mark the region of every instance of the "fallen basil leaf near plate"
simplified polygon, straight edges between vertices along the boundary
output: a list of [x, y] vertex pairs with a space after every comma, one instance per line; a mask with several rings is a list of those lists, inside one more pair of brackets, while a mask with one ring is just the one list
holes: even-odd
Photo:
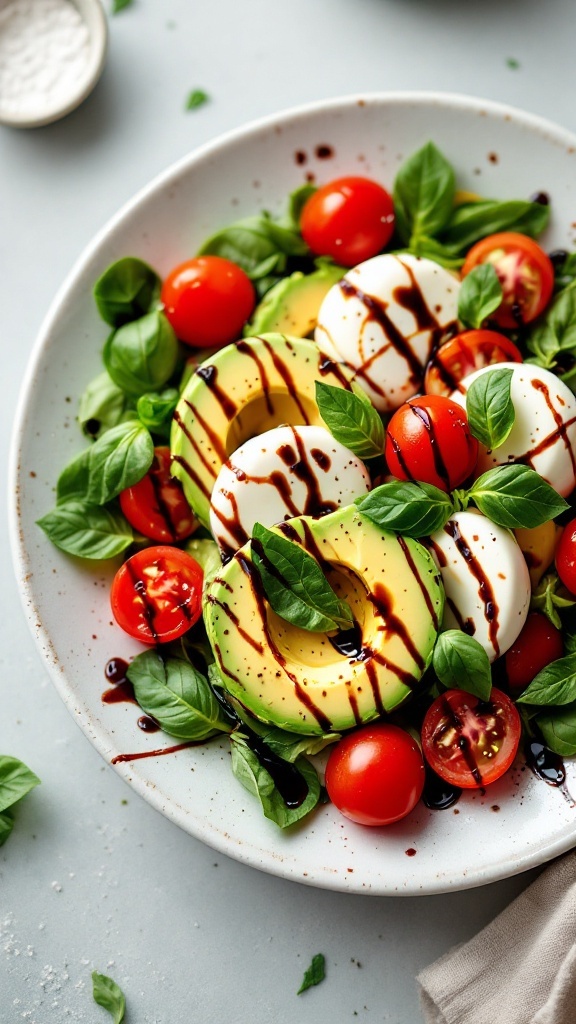
[[96, 1003], [108, 1011], [112, 1018], [113, 1024], [123, 1024], [126, 1010], [125, 997], [119, 986], [109, 977], [94, 971], [92, 972], [93, 992], [93, 998]]
[[305, 972], [303, 980], [297, 994], [301, 994], [308, 989], [319, 984], [325, 979], [325, 958], [323, 954], [316, 954], [313, 957], [310, 965]]

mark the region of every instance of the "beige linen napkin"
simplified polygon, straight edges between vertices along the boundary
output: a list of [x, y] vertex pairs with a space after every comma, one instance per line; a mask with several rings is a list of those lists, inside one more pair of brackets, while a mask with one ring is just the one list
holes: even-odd
[[425, 1024], [576, 1024], [576, 850], [555, 862], [491, 923], [469, 942], [453, 949], [421, 973], [419, 979]]

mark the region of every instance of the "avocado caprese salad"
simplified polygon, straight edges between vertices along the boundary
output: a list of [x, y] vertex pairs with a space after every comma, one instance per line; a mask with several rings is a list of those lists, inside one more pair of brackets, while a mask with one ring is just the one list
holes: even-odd
[[[90, 442], [57, 479], [57, 505], [38, 524], [63, 551], [88, 559], [124, 558], [112, 582], [111, 605], [117, 623], [144, 646], [122, 674], [149, 724], [186, 745], [229, 734], [234, 774], [260, 801], [265, 815], [283, 827], [299, 820], [327, 796], [345, 816], [365, 825], [385, 825], [409, 814], [423, 795], [428, 806], [448, 806], [464, 788], [480, 789], [504, 775], [521, 749], [537, 775], [558, 786], [565, 779], [561, 757], [576, 755], [576, 520], [570, 503], [576, 481], [576, 253], [546, 252], [535, 240], [549, 224], [548, 196], [499, 202], [458, 191], [454, 169], [431, 142], [403, 163], [390, 191], [371, 179], [350, 176], [295, 190], [283, 218], [261, 213], [220, 230], [163, 279], [138, 257], [125, 257], [104, 271], [93, 289], [98, 311], [111, 330], [103, 349], [104, 368], [80, 399], [79, 422]], [[326, 791], [311, 760], [323, 751]]]

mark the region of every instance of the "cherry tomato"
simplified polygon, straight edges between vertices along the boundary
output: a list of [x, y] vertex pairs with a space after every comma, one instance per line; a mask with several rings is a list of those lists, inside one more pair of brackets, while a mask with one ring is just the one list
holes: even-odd
[[314, 254], [321, 256], [330, 256], [338, 263], [345, 266], [353, 266], [376, 255], [386, 246], [392, 235], [394, 227], [394, 213], [393, 200], [387, 191], [375, 181], [361, 177], [344, 177], [328, 183], [317, 190], [305, 203], [301, 216], [300, 227], [304, 239]]
[[509, 688], [515, 692], [523, 690], [543, 668], [563, 655], [564, 646], [561, 632], [553, 625], [545, 615], [538, 612], [532, 612], [528, 616], [524, 625], [515, 642], [505, 655], [505, 665]]
[[163, 643], [174, 640], [181, 636], [200, 618], [201, 610], [203, 572], [198, 563], [183, 550], [168, 546], [157, 546], [144, 549], [131, 557], [120, 567], [113, 581], [111, 592], [111, 606], [116, 621], [128, 634], [146, 644]]
[[121, 492], [119, 496], [120, 506], [125, 517], [132, 526], [146, 537], [159, 542], [170, 543], [183, 540], [194, 532], [198, 524], [184, 494], [181, 483], [170, 475], [170, 450], [167, 446], [155, 447], [154, 460], [147, 474], [135, 485]]
[[362, 727], [344, 738], [332, 749], [326, 768], [326, 787], [331, 800], [342, 814], [360, 824], [375, 826], [389, 824], [404, 817], [412, 811], [422, 794], [425, 776], [422, 754], [417, 743], [407, 732], [395, 725], [379, 723]]
[[412, 399], [403, 404], [393, 415], [388, 425], [385, 446], [385, 455], [390, 473], [402, 480], [414, 480], [426, 482], [446, 491], [450, 491], [464, 482], [474, 469], [478, 454], [478, 442], [471, 434], [465, 412], [458, 404], [443, 396], [430, 395]]
[[461, 380], [476, 370], [499, 362], [523, 362], [523, 357], [518, 348], [507, 336], [491, 330], [475, 329], [463, 332], [439, 347], [435, 352], [427, 366], [424, 381], [424, 389], [427, 394], [437, 394], [449, 397], [453, 391], [457, 389]]
[[179, 339], [192, 347], [221, 347], [239, 338], [244, 325], [253, 311], [256, 300], [254, 288], [246, 273], [236, 264], [219, 256], [206, 255], [193, 258], [179, 265], [168, 274], [162, 285], [161, 298], [166, 315]]
[[432, 769], [445, 781], [462, 788], [478, 788], [494, 782], [504, 774], [513, 762], [521, 736], [521, 719], [513, 703], [505, 694], [493, 687], [489, 702], [483, 702], [463, 690], [449, 690], [436, 699], [426, 713], [421, 732], [424, 755]]
[[576, 519], [572, 519], [565, 527], [560, 538], [556, 552], [556, 556], [555, 561], [558, 574], [563, 584], [572, 594], [576, 594]]
[[488, 262], [494, 266], [503, 289], [503, 300], [491, 317], [500, 327], [513, 328], [532, 321], [545, 309], [552, 295], [554, 283], [554, 270], [551, 260], [535, 241], [522, 234], [513, 232], [503, 232], [489, 236], [475, 244], [469, 251], [462, 269], [462, 276], [466, 276], [477, 265]]

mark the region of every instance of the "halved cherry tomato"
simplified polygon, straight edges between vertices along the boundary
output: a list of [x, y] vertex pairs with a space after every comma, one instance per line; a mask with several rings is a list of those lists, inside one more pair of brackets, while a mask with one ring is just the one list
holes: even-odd
[[478, 242], [470, 249], [462, 269], [462, 276], [466, 276], [474, 267], [487, 262], [494, 266], [503, 289], [503, 300], [491, 317], [500, 327], [513, 328], [532, 321], [545, 309], [552, 295], [554, 283], [554, 269], [550, 259], [537, 243], [527, 236], [513, 232], [502, 232], [487, 237]]
[[576, 519], [572, 519], [564, 528], [556, 552], [555, 563], [558, 574], [563, 584], [572, 594], [576, 594]]
[[130, 524], [146, 537], [159, 542], [172, 543], [182, 540], [191, 535], [198, 525], [183, 491], [181, 483], [170, 475], [170, 449], [166, 446], [155, 447], [154, 460], [146, 475], [135, 485], [121, 492], [119, 496], [120, 505], [123, 513]]
[[444, 780], [461, 788], [478, 788], [494, 782], [504, 774], [513, 762], [521, 736], [521, 720], [514, 704], [504, 693], [493, 687], [489, 701], [485, 702], [463, 690], [448, 690], [435, 700], [425, 715], [421, 735], [424, 755], [431, 768]]
[[543, 668], [563, 655], [564, 646], [561, 632], [541, 612], [530, 612], [520, 633], [511, 648], [505, 653], [505, 665], [509, 688], [516, 694], [527, 686]]
[[486, 366], [502, 362], [523, 362], [523, 357], [516, 345], [506, 336], [494, 331], [482, 329], [474, 329], [463, 332], [439, 347], [433, 355], [426, 369], [424, 381], [424, 389], [427, 394], [436, 394], [448, 397], [458, 388], [461, 380], [476, 370]]
[[357, 823], [373, 826], [389, 824], [404, 817], [412, 811], [421, 796], [425, 778], [424, 764], [419, 746], [409, 733], [395, 725], [379, 723], [362, 727], [346, 736], [332, 750], [326, 768], [326, 787], [330, 798], [341, 813]]
[[471, 434], [465, 412], [458, 404], [443, 396], [428, 395], [408, 400], [393, 415], [388, 425], [385, 446], [385, 457], [390, 472], [399, 479], [422, 481], [433, 485], [445, 491], [450, 491], [464, 482], [474, 469], [478, 455], [478, 442]]
[[247, 275], [237, 264], [218, 256], [207, 255], [193, 258], [175, 267], [168, 275], [162, 284], [161, 297], [165, 313], [179, 339], [192, 347], [221, 347], [239, 338], [243, 327], [254, 309], [256, 297], [253, 285]]
[[392, 235], [394, 227], [394, 209], [392, 197], [381, 185], [371, 179], [351, 176], [334, 180], [319, 188], [307, 201], [302, 210], [300, 226], [303, 237], [313, 253], [319, 256], [331, 256], [337, 263], [347, 266], [353, 266], [376, 255], [386, 246]]
[[146, 644], [165, 643], [179, 638], [199, 619], [201, 611], [203, 572], [199, 564], [183, 550], [168, 546], [157, 546], [144, 549], [127, 560], [116, 573], [111, 590], [111, 606], [116, 621], [128, 634]]

